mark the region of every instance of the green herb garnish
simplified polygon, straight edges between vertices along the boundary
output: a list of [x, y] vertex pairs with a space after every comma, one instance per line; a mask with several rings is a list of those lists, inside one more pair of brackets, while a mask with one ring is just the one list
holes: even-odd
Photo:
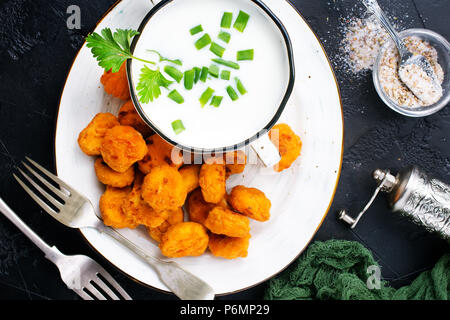
[[230, 80], [231, 72], [227, 70], [222, 70], [220, 76], [221, 79], [226, 80]]
[[214, 42], [212, 42], [210, 47], [210, 51], [214, 53], [216, 55], [220, 57], [222, 57], [225, 50], [225, 48], [224, 48], [218, 44]]
[[183, 77], [183, 73], [174, 67], [167, 65], [164, 68], [164, 70], [168, 75], [179, 83]]
[[193, 87], [195, 79], [195, 73], [196, 73], [195, 69], [193, 69], [186, 71], [184, 74], [184, 86], [186, 90], [191, 90]]
[[200, 50], [205, 47], [211, 43], [211, 39], [209, 35], [208, 34], [204, 34], [202, 37], [195, 42], [195, 48], [196, 46], [197, 50]]
[[201, 71], [200, 78], [200, 79], [202, 82], [206, 82], [207, 77], [209, 73], [209, 68], [207, 67], [203, 67]]
[[208, 87], [203, 93], [201, 96], [199, 100], [202, 107], [203, 107], [208, 103], [209, 99], [213, 96], [214, 92], [214, 90], [212, 88]]
[[193, 35], [194, 35], [203, 31], [202, 25], [199, 25], [190, 29], [190, 34]]
[[169, 98], [179, 104], [182, 104], [184, 102], [184, 98], [181, 95], [177, 90], [173, 90], [168, 94], [168, 98]]
[[201, 71], [202, 69], [198, 67], [194, 67], [195, 74], [194, 77], [194, 81], [195, 85], [200, 79], [200, 77]]
[[248, 21], [250, 17], [248, 14], [242, 11], [240, 11], [236, 20], [233, 26], [235, 29], [241, 32], [243, 32], [247, 25]]
[[217, 78], [219, 77], [219, 67], [215, 65], [211, 65], [209, 68], [209, 73], [212, 77]]
[[237, 100], [238, 98], [238, 96], [236, 92], [233, 88], [232, 86], [228, 86], [226, 89], [226, 90], [228, 94], [232, 100], [233, 101]]
[[254, 58], [254, 49], [247, 49], [249, 50], [245, 50], [239, 51], [237, 53], [237, 61], [249, 60], [253, 60]]
[[213, 96], [212, 100], [211, 101], [210, 105], [212, 105], [216, 107], [219, 107], [222, 101], [223, 97], [221, 96]]
[[141, 70], [141, 74], [139, 80], [139, 82], [136, 88], [140, 97], [140, 101], [143, 103], [147, 103], [159, 97], [161, 93], [160, 87], [163, 87], [167, 88], [172, 82], [165, 78], [160, 71], [159, 68], [156, 70], [152, 70], [145, 65]]
[[225, 66], [235, 69], [240, 69], [240, 65], [235, 62], [231, 61], [229, 61], [219, 58], [214, 58], [216, 59], [212, 59], [212, 61]]
[[243, 85], [240, 79], [236, 77], [235, 78], [237, 88], [241, 95], [245, 95], [243, 94], [247, 93], [247, 91]]
[[230, 12], [224, 12], [224, 13], [222, 17], [220, 26], [223, 28], [229, 29], [231, 27], [233, 14]]
[[165, 61], [178, 65], [182, 66], [182, 61], [179, 59], [170, 59], [163, 56], [157, 51], [155, 50], [147, 50], [148, 52], [152, 52], [157, 54], [159, 57], [159, 62]]
[[229, 42], [231, 38], [231, 34], [227, 32], [223, 31], [220, 31], [218, 37], [221, 40], [226, 43], [230, 43]]
[[172, 124], [171, 124], [174, 131], [177, 135], [186, 130], [184, 126], [182, 121], [180, 120], [175, 120], [177, 121], [173, 121]]

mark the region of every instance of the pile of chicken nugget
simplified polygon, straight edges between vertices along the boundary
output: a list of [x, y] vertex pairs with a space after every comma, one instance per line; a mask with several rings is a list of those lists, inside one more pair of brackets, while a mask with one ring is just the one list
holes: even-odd
[[[136, 111], [130, 97], [125, 67], [123, 66], [118, 73], [105, 72], [100, 80], [107, 93], [126, 101], [119, 110], [118, 116], [108, 113], [98, 113], [79, 134], [78, 143], [85, 155], [97, 157], [94, 166], [97, 179], [107, 187], [100, 199], [100, 211], [105, 225], [115, 228], [135, 228], [141, 225], [145, 226], [151, 238], [158, 242], [162, 255], [172, 258], [188, 256], [200, 256], [208, 250], [215, 256], [230, 259], [247, 257], [250, 237], [250, 219], [262, 222], [270, 220], [271, 202], [261, 190], [240, 185], [235, 187], [227, 195], [226, 186], [227, 180], [231, 175], [242, 173], [246, 165], [246, 154], [242, 151], [237, 151], [204, 159], [201, 164], [184, 164], [185, 155], [181, 156], [179, 151], [156, 134], [145, 124]], [[302, 144], [300, 139], [287, 124], [279, 124], [274, 127], [269, 134], [278, 136], [275, 142], [283, 159], [273, 168], [279, 172], [290, 167], [300, 154]], [[188, 221], [185, 221], [183, 207], [187, 210]]]

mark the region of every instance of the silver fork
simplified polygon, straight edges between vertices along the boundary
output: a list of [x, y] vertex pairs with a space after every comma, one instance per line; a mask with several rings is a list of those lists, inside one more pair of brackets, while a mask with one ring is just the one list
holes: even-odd
[[148, 254], [142, 249], [124, 237], [114, 229], [104, 225], [102, 221], [98, 218], [90, 201], [66, 183], [31, 159], [27, 157], [25, 158], [39, 171], [59, 186], [59, 188], [50, 183], [43, 175], [38, 173], [26, 163], [22, 161], [22, 165], [44, 185], [61, 199], [57, 199], [51, 195], [19, 168], [17, 169], [33, 187], [59, 211], [56, 211], [46, 203], [21, 180], [17, 175], [13, 174], [14, 177], [27, 193], [48, 213], [54, 218], [65, 225], [72, 228], [94, 228], [101, 232], [109, 235], [131, 250], [143, 259], [155, 269], [162, 282], [176, 295], [181, 299], [186, 300], [210, 300], [214, 298], [214, 290], [205, 282], [189, 272], [183, 269], [176, 263], [172, 261], [165, 261], [152, 256]]
[[[94, 300], [94, 297], [100, 300], [105, 300], [108, 298], [115, 300], [120, 300], [120, 297], [113, 292], [110, 287], [112, 287], [126, 300], [133, 300], [125, 291], [108, 273], [108, 272], [92, 259], [83, 255], [78, 255], [68, 256], [61, 253], [55, 246], [51, 247], [46, 243], [17, 216], [0, 197], [0, 211], [14, 224], [37, 246], [45, 253], [45, 257], [52, 262], [58, 267], [62, 279], [69, 289], [73, 290], [82, 298], [86, 300]], [[99, 291], [96, 286], [102, 289], [105, 294]]]

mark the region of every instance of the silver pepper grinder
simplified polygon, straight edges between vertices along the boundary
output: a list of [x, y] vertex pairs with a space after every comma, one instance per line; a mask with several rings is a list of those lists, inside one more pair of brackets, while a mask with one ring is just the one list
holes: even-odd
[[438, 180], [430, 178], [421, 170], [417, 167], [413, 167], [402, 170], [396, 177], [387, 170], [378, 169], [374, 171], [373, 178], [377, 181], [378, 185], [372, 197], [364, 209], [360, 212], [356, 218], [350, 217], [344, 209], [340, 210], [339, 215], [340, 219], [354, 228], [373, 202], [380, 191], [388, 194], [388, 199], [391, 209], [409, 218], [415, 223], [425, 227], [428, 231], [437, 233], [444, 239], [450, 240], [450, 186]]

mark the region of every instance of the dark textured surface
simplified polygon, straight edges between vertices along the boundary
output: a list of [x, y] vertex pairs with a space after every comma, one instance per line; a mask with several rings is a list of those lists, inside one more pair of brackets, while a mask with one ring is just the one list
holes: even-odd
[[[48, 168], [54, 168], [53, 151], [54, 125], [60, 92], [72, 61], [85, 36], [115, 0], [78, 0], [74, 1], [22, 0], [0, 0], [0, 196], [21, 216], [23, 220], [49, 243], [57, 245], [60, 250], [69, 254], [87, 254], [102, 263], [135, 299], [173, 299], [173, 297], [142, 286], [130, 280], [89, 247], [77, 231], [67, 229], [43, 214], [11, 178], [11, 171], [27, 154]], [[370, 74], [363, 75], [358, 80], [348, 76], [337, 64], [336, 73], [341, 89], [345, 121], [345, 151], [341, 177], [333, 206], [314, 240], [325, 240], [330, 238], [356, 240], [361, 242], [371, 249], [382, 268], [382, 275], [396, 287], [409, 283], [419, 272], [432, 266], [442, 254], [449, 249], [448, 244], [390, 212], [383, 198], [378, 199], [356, 229], [351, 231], [336, 219], [337, 208], [346, 207], [354, 214], [363, 207], [374, 189], [371, 172], [378, 167], [396, 170], [411, 164], [417, 164], [436, 177], [450, 184], [450, 154], [449, 137], [450, 111], [448, 107], [430, 117], [419, 119], [406, 118], [396, 114], [383, 105], [373, 87]], [[0, 217], [0, 299], [79, 299], [59, 280], [56, 267], [46, 260], [40, 251], [5, 218]], [[291, 2], [297, 7], [323, 42], [332, 62], [338, 61], [341, 22], [355, 7], [355, 1], [323, 0], [297, 0]], [[390, 15], [402, 18], [404, 27], [427, 27], [450, 39], [450, 31], [447, 14], [450, 10], [450, 0], [385, 0], [380, 2]], [[73, 3], [79, 5], [82, 13], [82, 30], [67, 30], [66, 25], [66, 8]], [[246, 291], [219, 299], [259, 299], [263, 295], [265, 283]]]

